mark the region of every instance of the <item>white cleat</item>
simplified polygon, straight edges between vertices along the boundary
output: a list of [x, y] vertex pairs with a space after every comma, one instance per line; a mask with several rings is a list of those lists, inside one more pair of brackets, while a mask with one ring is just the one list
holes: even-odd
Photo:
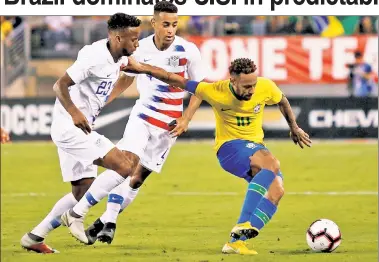
[[33, 251], [37, 253], [49, 254], [52, 253], [60, 253], [58, 250], [54, 249], [47, 245], [42, 241], [38, 241], [34, 240], [26, 233], [22, 238], [20, 242], [21, 246], [28, 251]]
[[61, 215], [62, 225], [66, 226], [68, 227], [71, 234], [73, 236], [79, 241], [82, 243], [86, 244], [90, 243], [85, 233], [84, 224], [84, 217], [77, 218], [72, 216], [70, 213], [70, 210], [65, 212]]

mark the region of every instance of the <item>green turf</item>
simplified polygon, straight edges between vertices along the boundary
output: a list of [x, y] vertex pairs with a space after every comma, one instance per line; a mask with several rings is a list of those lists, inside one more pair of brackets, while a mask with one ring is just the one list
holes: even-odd
[[[238, 217], [246, 187], [244, 182], [223, 171], [219, 166], [210, 143], [179, 143], [173, 149], [161, 175], [152, 175], [143, 187], [140, 195], [124, 214], [120, 216], [115, 240], [110, 246], [98, 243], [91, 247], [79, 245], [68, 233], [66, 228], [59, 228], [47, 238], [48, 244], [60, 250], [61, 254], [45, 256], [24, 251], [19, 247], [19, 239], [42, 219], [56, 201], [71, 188], [68, 184], [62, 183], [55, 146], [50, 143], [18, 143], [2, 146], [1, 155], [1, 261], [33, 262], [48, 261], [113, 261], [289, 261], [294, 262], [323, 261], [377, 261], [378, 209], [377, 195], [295, 195], [290, 193], [310, 191], [325, 192], [331, 191], [342, 192], [377, 191], [378, 148], [376, 144], [319, 143], [308, 149], [302, 150], [289, 143], [270, 141], [267, 145], [280, 160], [285, 180], [286, 193], [275, 217], [262, 231], [258, 238], [249, 242], [259, 251], [259, 256], [222, 255], [220, 251]], [[343, 238], [341, 246], [333, 254], [316, 254], [308, 250], [305, 239], [305, 231], [310, 223], [319, 218], [328, 218], [335, 221], [340, 227]], [[91, 222], [104, 210], [103, 202], [90, 211], [86, 224]], [[175, 195], [179, 193], [195, 191], [194, 195]], [[212, 193], [235, 192], [229, 196]], [[24, 196], [29, 192], [39, 193], [37, 196]], [[211, 193], [203, 197], [197, 193]]]

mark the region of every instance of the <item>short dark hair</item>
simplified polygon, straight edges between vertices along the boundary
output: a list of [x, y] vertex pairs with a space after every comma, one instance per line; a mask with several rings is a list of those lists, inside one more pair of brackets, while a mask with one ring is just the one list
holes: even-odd
[[108, 30], [110, 31], [114, 31], [122, 29], [125, 29], [129, 27], [139, 27], [141, 23], [141, 20], [134, 16], [132, 16], [122, 13], [116, 13], [110, 17], [107, 23], [108, 25]]
[[356, 58], [361, 58], [362, 57], [362, 53], [360, 51], [356, 51], [354, 54], [355, 58], [358, 59]]
[[166, 1], [160, 1], [162, 2], [158, 2], [154, 7], [154, 14], [157, 14], [162, 12], [169, 13], [178, 13], [178, 9], [176, 5], [170, 2]]
[[232, 76], [232, 74], [236, 75], [240, 75], [241, 73], [246, 74], [254, 73], [257, 69], [257, 67], [254, 62], [250, 59], [246, 58], [240, 58], [233, 60], [230, 67], [229, 68], [229, 72]]

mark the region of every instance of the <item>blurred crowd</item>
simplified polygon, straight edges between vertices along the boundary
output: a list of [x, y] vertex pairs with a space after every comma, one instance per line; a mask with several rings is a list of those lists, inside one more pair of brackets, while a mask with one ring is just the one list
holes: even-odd
[[[84, 45], [107, 37], [107, 24], [108, 16], [32, 16], [20, 17], [16, 16], [8, 17], [1, 16], [1, 41], [5, 41], [6, 47], [13, 46], [11, 38], [12, 31], [18, 27], [24, 22], [30, 27], [31, 58], [60, 58], [75, 57], [79, 49]], [[322, 29], [317, 21], [325, 22], [326, 17], [314, 16], [180, 16], [179, 21], [177, 34], [181, 36], [191, 35], [206, 36], [204, 37], [217, 36], [249, 35], [253, 36], [286, 35], [322, 35]], [[346, 19], [347, 23], [344, 24], [344, 35], [374, 34], [379, 33], [379, 18], [368, 16], [351, 16]], [[353, 83], [364, 83], [369, 73], [367, 67], [363, 65], [358, 65], [351, 68], [350, 81], [352, 87], [357, 85]], [[153, 33], [150, 23], [152, 16], [142, 16], [142, 32], [141, 39]], [[13, 60], [19, 56], [17, 54], [12, 57]], [[347, 29], [345, 25], [349, 25], [351, 29]], [[341, 19], [340, 23], [345, 23]]]
[[[311, 35], [319, 33], [311, 16], [227, 16], [180, 16], [178, 35], [183, 35], [220, 36], [231, 35], [289, 35], [293, 34], [302, 35]], [[34, 31], [40, 38], [38, 43], [48, 48], [53, 48], [57, 50], [65, 49], [69, 49], [75, 35], [74, 31], [83, 20], [95, 22], [97, 28], [92, 28], [91, 33], [91, 38], [101, 38], [106, 37], [106, 24], [107, 16], [80, 17], [72, 16], [48, 16], [44, 17], [26, 17], [31, 24]], [[353, 34], [363, 34], [378, 33], [378, 17], [362, 16], [357, 21]], [[23, 19], [20, 17], [5, 17], [1, 16], [1, 39], [4, 39], [16, 27], [21, 24]], [[146, 36], [152, 33], [152, 29], [150, 25], [151, 17], [147, 16], [140, 17], [143, 30], [142, 37]]]

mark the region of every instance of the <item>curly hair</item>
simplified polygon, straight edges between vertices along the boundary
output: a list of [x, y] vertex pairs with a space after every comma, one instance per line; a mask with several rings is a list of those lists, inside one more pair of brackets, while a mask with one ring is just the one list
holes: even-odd
[[257, 67], [254, 62], [251, 59], [247, 58], [240, 58], [233, 60], [229, 68], [229, 73], [232, 75], [240, 75], [241, 73], [246, 74], [254, 73], [257, 69]]
[[114, 31], [122, 29], [125, 29], [129, 27], [139, 27], [141, 23], [141, 20], [134, 16], [132, 16], [122, 13], [116, 13], [110, 17], [107, 23], [108, 25], [108, 30], [110, 31]]
[[154, 12], [155, 14], [163, 12], [166, 13], [178, 13], [178, 9], [176, 5], [170, 2], [166, 1], [160, 1], [162, 2], [158, 2], [154, 7]]

